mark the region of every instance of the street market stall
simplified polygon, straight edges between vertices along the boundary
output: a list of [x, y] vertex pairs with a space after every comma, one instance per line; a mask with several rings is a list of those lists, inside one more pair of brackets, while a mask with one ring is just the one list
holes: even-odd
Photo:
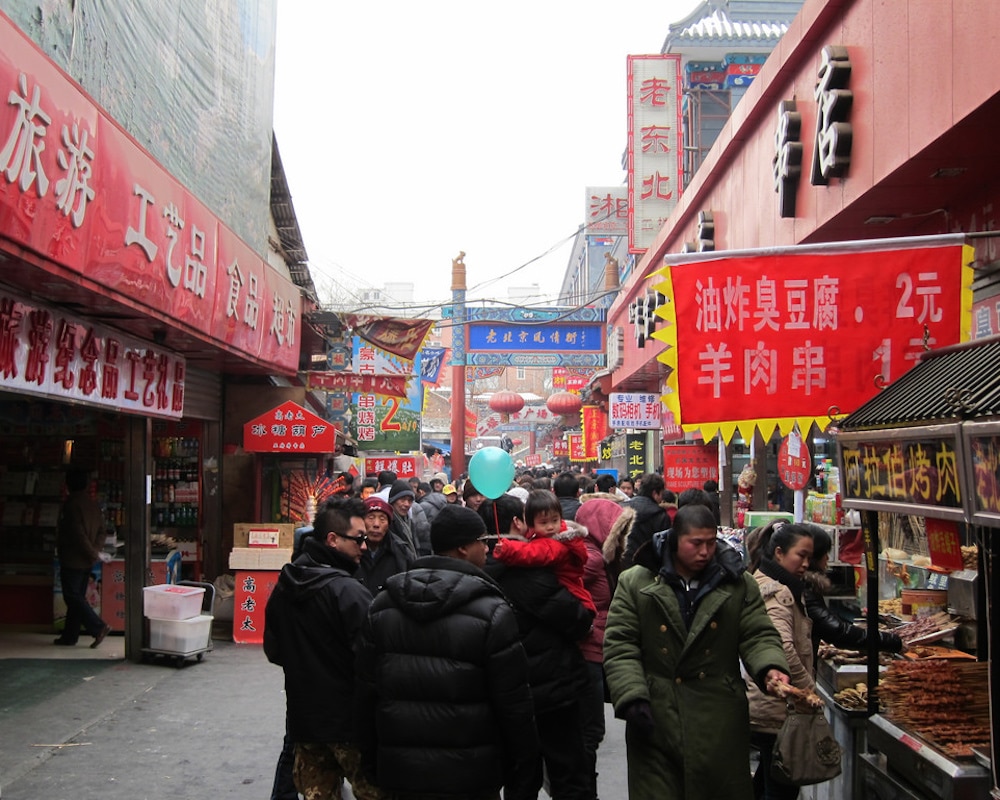
[[905, 653], [880, 672], [876, 640], [871, 636], [866, 661], [867, 707], [864, 711], [868, 753], [860, 753], [856, 764], [862, 796], [913, 798], [999, 798], [995, 773], [998, 742], [993, 732], [998, 711], [996, 693], [989, 690], [997, 678], [995, 660], [990, 658], [997, 638], [988, 613], [996, 585], [994, 530], [1000, 526], [1000, 338], [991, 338], [926, 352], [910, 371], [838, 423], [837, 438], [843, 505], [861, 512], [865, 542], [864, 585], [859, 593], [866, 605], [868, 627], [897, 619]]

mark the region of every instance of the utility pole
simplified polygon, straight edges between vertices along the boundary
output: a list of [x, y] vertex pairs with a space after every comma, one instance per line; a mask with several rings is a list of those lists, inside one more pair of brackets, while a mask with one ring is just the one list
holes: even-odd
[[452, 379], [451, 426], [451, 473], [453, 481], [466, 470], [465, 457], [465, 417], [466, 413], [465, 382], [466, 298], [466, 273], [464, 261], [465, 251], [461, 251], [452, 263], [452, 342], [451, 375]]

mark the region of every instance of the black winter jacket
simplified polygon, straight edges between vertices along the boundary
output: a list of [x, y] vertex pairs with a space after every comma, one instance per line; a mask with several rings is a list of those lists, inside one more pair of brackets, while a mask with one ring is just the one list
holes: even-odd
[[524, 651], [519, 640], [516, 619], [500, 588], [485, 573], [467, 562], [443, 556], [427, 556], [416, 560], [409, 571], [392, 577], [373, 603], [363, 631], [359, 652], [359, 733], [364, 765], [384, 790], [461, 797], [495, 791], [537, 757], [538, 748]]
[[323, 543], [310, 538], [304, 541], [304, 553], [292, 563], [285, 565], [267, 605], [265, 615], [264, 651], [269, 661], [283, 667], [287, 709], [288, 731], [294, 742], [348, 742], [356, 740], [352, 710], [355, 678], [353, 648], [371, 602], [371, 594], [364, 585], [353, 577], [355, 563]]
[[627, 539], [622, 561], [622, 570], [634, 565], [636, 553], [642, 546], [650, 541], [655, 533], [671, 528], [668, 513], [651, 498], [644, 495], [638, 495], [628, 501], [627, 505], [635, 511], [635, 520]]
[[[813, 572], [807, 572], [802, 596], [807, 614], [812, 621], [812, 642], [814, 663], [818, 663], [817, 656], [820, 640], [839, 648], [863, 651], [867, 649], [868, 635], [867, 629], [851, 624], [831, 612], [822, 594], [829, 582], [825, 577]], [[879, 631], [879, 650], [898, 654], [902, 649], [902, 641], [899, 636], [890, 632]]]
[[498, 582], [516, 612], [522, 642], [527, 656], [529, 679], [536, 713], [541, 714], [547, 711], [568, 706], [580, 700], [587, 682], [586, 666], [578, 642], [589, 635], [594, 616], [559, 583], [551, 569], [539, 568], [511, 567], [491, 559], [485, 570]]

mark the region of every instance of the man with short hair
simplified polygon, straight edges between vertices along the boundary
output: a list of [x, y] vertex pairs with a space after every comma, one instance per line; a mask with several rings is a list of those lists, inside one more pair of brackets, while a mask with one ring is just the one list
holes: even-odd
[[628, 501], [629, 507], [633, 508], [636, 515], [634, 523], [627, 540], [622, 562], [623, 570], [633, 564], [635, 555], [639, 548], [651, 540], [654, 533], [670, 528], [670, 521], [666, 511], [660, 505], [665, 487], [663, 477], [656, 473], [642, 475], [639, 494]]
[[293, 563], [285, 565], [265, 609], [264, 651], [269, 661], [283, 667], [286, 697], [288, 734], [295, 744], [294, 782], [297, 790], [307, 798], [338, 798], [344, 778], [349, 780], [357, 800], [383, 800], [384, 795], [366, 779], [361, 770], [353, 715], [354, 685], [354, 644], [371, 602], [371, 593], [353, 576], [366, 547], [365, 506], [356, 498], [334, 497], [317, 512], [311, 535], [303, 541], [303, 553]]
[[555, 479], [552, 490], [559, 501], [562, 511], [563, 520], [575, 520], [576, 513], [580, 506], [578, 498], [580, 491], [580, 484], [576, 476], [570, 472], [564, 472]]
[[429, 527], [424, 510], [415, 503], [415, 493], [410, 487], [407, 481], [399, 479], [394, 482], [388, 492], [386, 499], [395, 512], [391, 525], [397, 536], [409, 540], [418, 556], [430, 554]]
[[397, 800], [452, 797], [470, 800], [495, 800], [502, 785], [508, 800], [529, 796], [518, 786], [538, 750], [525, 655], [518, 637], [517, 621], [500, 588], [482, 570], [487, 554], [486, 527], [474, 511], [450, 505], [439, 513], [430, 529], [434, 555], [418, 559], [407, 572], [391, 577], [372, 605], [362, 634], [358, 658], [362, 743], [366, 766], [374, 772], [379, 786]]
[[634, 483], [632, 479], [628, 477], [620, 479], [618, 486], [618, 490], [628, 498], [634, 497], [635, 492], [634, 487]]

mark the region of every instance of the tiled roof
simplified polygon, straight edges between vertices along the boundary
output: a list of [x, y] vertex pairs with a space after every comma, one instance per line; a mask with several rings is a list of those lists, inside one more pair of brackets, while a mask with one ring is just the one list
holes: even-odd
[[723, 9], [715, 9], [710, 15], [675, 31], [671, 30], [670, 39], [674, 44], [687, 41], [724, 40], [729, 41], [750, 39], [755, 40], [778, 40], [788, 29], [787, 22], [744, 21], [732, 20]]

